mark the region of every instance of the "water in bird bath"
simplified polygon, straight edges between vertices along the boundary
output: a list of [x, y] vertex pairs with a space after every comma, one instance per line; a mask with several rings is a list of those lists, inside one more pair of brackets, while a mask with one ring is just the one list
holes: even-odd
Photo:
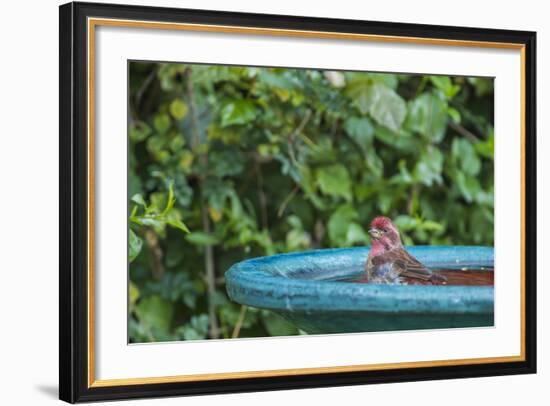
[[[478, 269], [471, 268], [455, 269], [433, 269], [434, 272], [446, 277], [446, 281], [442, 283], [438, 283], [419, 281], [415, 283], [408, 283], [408, 285], [443, 285], [466, 286], [494, 286], [494, 268], [487, 267], [483, 267]], [[365, 273], [358, 276], [348, 277], [332, 280], [337, 282], [360, 283], [368, 283]]]

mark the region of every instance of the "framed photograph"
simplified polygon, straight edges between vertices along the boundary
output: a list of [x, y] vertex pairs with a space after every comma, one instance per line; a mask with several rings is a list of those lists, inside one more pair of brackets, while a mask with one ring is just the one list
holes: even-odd
[[60, 397], [67, 402], [300, 388], [528, 373], [536, 372], [536, 295], [535, 32], [82, 3], [70, 3], [60, 7]]

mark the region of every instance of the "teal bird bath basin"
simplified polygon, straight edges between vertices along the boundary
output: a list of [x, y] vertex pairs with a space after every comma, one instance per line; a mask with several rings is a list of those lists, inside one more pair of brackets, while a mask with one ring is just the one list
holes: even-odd
[[[304, 331], [311, 334], [363, 332], [491, 326], [494, 322], [494, 289], [492, 285], [480, 286], [450, 285], [380, 285], [347, 281], [363, 274], [369, 248], [355, 248], [331, 249], [276, 255], [251, 259], [233, 265], [225, 274], [228, 295], [235, 302], [249, 306], [272, 310]], [[492, 247], [440, 246], [417, 246], [406, 248], [430, 269], [441, 269], [459, 273], [467, 269], [488, 269], [491, 273], [494, 265], [494, 253]]]

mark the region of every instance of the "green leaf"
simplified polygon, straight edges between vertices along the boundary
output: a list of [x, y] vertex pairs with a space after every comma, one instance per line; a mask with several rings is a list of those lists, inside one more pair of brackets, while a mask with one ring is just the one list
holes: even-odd
[[204, 180], [202, 193], [206, 198], [210, 207], [219, 212], [223, 210], [226, 205], [228, 198], [231, 199], [235, 216], [240, 216], [242, 211], [239, 199], [235, 191], [230, 183], [214, 177], [211, 177]]
[[406, 232], [411, 231], [416, 229], [419, 223], [417, 219], [413, 217], [406, 215], [398, 215], [394, 220], [395, 225], [397, 226], [400, 231]]
[[447, 113], [449, 116], [453, 121], [454, 122], [458, 124], [461, 122], [461, 116], [460, 112], [456, 109], [452, 107], [448, 106], [447, 109]]
[[430, 91], [421, 95], [409, 103], [409, 112], [407, 118], [406, 127], [422, 135], [433, 142], [438, 143], [442, 141], [445, 135], [447, 126], [447, 103]]
[[393, 149], [395, 149], [404, 152], [414, 152], [418, 150], [419, 144], [419, 140], [415, 137], [408, 133], [402, 129], [398, 133], [394, 132], [387, 128], [379, 125], [375, 126], [375, 137], [382, 142]]
[[178, 328], [177, 331], [178, 335], [185, 340], [196, 340], [205, 339], [208, 333], [209, 319], [208, 315], [204, 314], [200, 314], [202, 315], [192, 316], [190, 322]]
[[314, 175], [312, 171], [309, 167], [304, 165], [300, 167], [300, 176], [299, 181], [304, 193], [307, 198], [317, 209], [324, 210], [326, 206], [324, 200], [316, 193], [315, 182], [316, 184]]
[[185, 172], [187, 172], [191, 169], [194, 159], [194, 155], [191, 151], [187, 149], [183, 149], [180, 153], [179, 156], [179, 160], [178, 164], [179, 168]]
[[441, 224], [437, 222], [429, 220], [425, 220], [427, 221], [423, 221], [421, 225], [421, 229], [432, 232], [439, 232], [444, 231], [445, 227]]
[[396, 74], [386, 73], [368, 73], [367, 75], [374, 81], [372, 82], [377, 82], [381, 83], [390, 88], [394, 90], [396, 90], [399, 83], [398, 77]]
[[186, 143], [186, 141], [183, 135], [179, 133], [175, 133], [169, 143], [169, 148], [170, 148], [172, 152], [176, 153], [182, 150]]
[[299, 83], [292, 75], [285, 74], [285, 70], [279, 70], [271, 68], [266, 69], [260, 69], [258, 76], [258, 81], [264, 85], [269, 89], [278, 88], [276, 89], [294, 90], [298, 87]]
[[168, 334], [170, 328], [174, 310], [172, 304], [158, 295], [153, 295], [141, 299], [136, 306], [136, 313], [141, 323], [149, 327], [157, 330], [160, 334], [164, 335]]
[[453, 159], [458, 163], [461, 170], [466, 174], [472, 176], [478, 175], [481, 169], [481, 161], [477, 155], [476, 150], [474, 146], [471, 142], [466, 139], [462, 138], [454, 138], [452, 144], [451, 150]]
[[180, 230], [186, 233], [190, 233], [190, 231], [186, 225], [181, 220], [177, 219], [169, 219], [171, 220], [167, 220], [167, 224], [171, 225], [171, 226]]
[[486, 158], [493, 160], [494, 158], [494, 132], [491, 131], [491, 132], [488, 138], [484, 141], [478, 142], [475, 144], [475, 148], [479, 155]]
[[379, 83], [375, 83], [367, 88], [362, 97], [361, 103], [363, 110], [367, 110], [372, 118], [381, 125], [386, 127], [395, 132], [398, 132], [406, 116], [407, 110], [406, 104], [402, 98], [393, 90]]
[[477, 178], [469, 176], [464, 173], [460, 171], [456, 173], [455, 180], [460, 191], [464, 199], [469, 203], [473, 202], [477, 195], [481, 191], [481, 187]]
[[174, 99], [170, 105], [169, 109], [172, 116], [177, 120], [181, 120], [187, 115], [188, 109], [187, 105], [182, 100], [178, 99]]
[[166, 216], [172, 209], [173, 208], [176, 201], [175, 197], [174, 196], [174, 190], [173, 181], [169, 182], [169, 190], [168, 197], [166, 202], [166, 206], [161, 214], [162, 216]]
[[166, 138], [162, 137], [158, 136], [152, 136], [147, 139], [146, 144], [148, 150], [152, 155], [155, 159], [159, 160], [158, 158], [166, 151], [163, 151], [163, 150], [166, 144], [165, 139]]
[[483, 78], [467, 77], [468, 82], [474, 85], [476, 96], [481, 97], [493, 93], [494, 89], [494, 78]]
[[371, 148], [366, 151], [365, 158], [367, 167], [376, 178], [382, 178], [384, 169], [384, 163], [382, 159], [378, 156], [374, 148]]
[[342, 205], [335, 211], [331, 215], [328, 222], [328, 231], [331, 244], [335, 246], [346, 246], [348, 239], [348, 229], [350, 225], [358, 216], [354, 208], [351, 205], [347, 204], [346, 205]]
[[407, 167], [406, 160], [402, 159], [398, 162], [398, 166], [399, 172], [391, 178], [390, 181], [392, 184], [405, 185], [409, 185], [413, 183], [413, 177]]
[[140, 121], [136, 121], [130, 128], [129, 135], [131, 141], [138, 142], [145, 140], [152, 132], [150, 127], [144, 122]]
[[476, 202], [480, 204], [481, 205], [489, 206], [490, 207], [494, 207], [494, 194], [493, 190], [488, 191], [480, 190], [477, 193], [476, 198]]
[[441, 175], [443, 167], [443, 155], [440, 150], [432, 146], [428, 146], [422, 154], [414, 169], [414, 176], [415, 180], [424, 184], [427, 186], [431, 186], [435, 183], [442, 184], [442, 177]]
[[203, 246], [215, 245], [219, 243], [220, 239], [214, 235], [199, 231], [195, 231], [187, 235], [186, 238], [188, 241], [196, 245]]
[[351, 223], [348, 227], [346, 235], [346, 245], [363, 244], [361, 245], [368, 244], [369, 238], [363, 229], [359, 224], [355, 223]]
[[385, 215], [388, 215], [393, 204], [394, 203], [395, 195], [393, 191], [388, 189], [382, 189], [378, 194], [376, 203], [378, 208], [379, 208], [381, 213]]
[[129, 299], [129, 303], [130, 311], [133, 311], [134, 308], [136, 303], [140, 296], [140, 292], [138, 287], [130, 280], [129, 285], [129, 293], [128, 291]]
[[136, 235], [132, 229], [129, 229], [129, 261], [130, 263], [134, 261], [141, 251], [143, 243], [143, 241]]
[[152, 227], [158, 232], [162, 232], [163, 231], [165, 226], [165, 222], [157, 218], [158, 216], [151, 217], [149, 216], [135, 216], [137, 217], [131, 219], [135, 222], [135, 223], [140, 225]]
[[370, 120], [366, 117], [356, 117], [352, 116], [347, 118], [344, 124], [344, 127], [348, 135], [365, 151], [368, 149], [371, 144], [374, 132], [374, 128]]
[[154, 126], [157, 131], [159, 134], [163, 134], [167, 132], [167, 131], [170, 127], [170, 117], [166, 114], [157, 114], [154, 118]]
[[286, 244], [289, 251], [304, 250], [310, 247], [311, 243], [311, 239], [308, 233], [307, 233], [302, 230], [290, 230], [286, 236]]
[[252, 101], [246, 100], [234, 100], [223, 105], [220, 115], [221, 115], [221, 126], [226, 127], [232, 125], [241, 125], [246, 124], [252, 121], [256, 118], [257, 112], [256, 106]]
[[297, 215], [291, 214], [293, 215], [289, 215], [287, 219], [287, 222], [292, 228], [300, 230], [303, 230], [303, 225], [301, 219]]
[[147, 208], [147, 205], [142, 195], [140, 194], [135, 194], [131, 197], [131, 201], [145, 208]]
[[338, 197], [342, 197], [348, 201], [352, 201], [351, 184], [351, 179], [346, 167], [340, 164], [334, 164], [336, 165], [325, 166], [318, 169], [316, 173], [316, 183], [324, 194]]
[[301, 219], [296, 215], [291, 215], [287, 218], [287, 222], [292, 229], [286, 234], [286, 244], [289, 251], [303, 250], [309, 248], [311, 244], [311, 236], [303, 229], [303, 225]]
[[211, 152], [209, 155], [209, 169], [218, 177], [222, 178], [223, 177], [239, 175], [244, 169], [242, 154], [235, 148], [228, 148], [221, 151], [216, 150]]
[[346, 93], [352, 100], [354, 106], [358, 109], [360, 113], [365, 115], [368, 114], [370, 106], [368, 96], [371, 85], [371, 81], [367, 79], [360, 77], [355, 77], [349, 81], [346, 87]]
[[459, 85], [453, 84], [452, 79], [448, 76], [430, 76], [430, 80], [434, 85], [436, 87], [442, 91], [445, 95], [447, 99], [453, 98], [461, 89]]

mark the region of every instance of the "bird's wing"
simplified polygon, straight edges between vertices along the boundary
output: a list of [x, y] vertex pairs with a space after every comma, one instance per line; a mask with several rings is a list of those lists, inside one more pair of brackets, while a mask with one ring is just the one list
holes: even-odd
[[372, 259], [374, 266], [379, 266], [386, 263], [393, 263], [395, 267], [399, 269], [400, 276], [419, 279], [427, 281], [432, 279], [434, 274], [427, 268], [403, 248], [396, 248], [377, 256]]

